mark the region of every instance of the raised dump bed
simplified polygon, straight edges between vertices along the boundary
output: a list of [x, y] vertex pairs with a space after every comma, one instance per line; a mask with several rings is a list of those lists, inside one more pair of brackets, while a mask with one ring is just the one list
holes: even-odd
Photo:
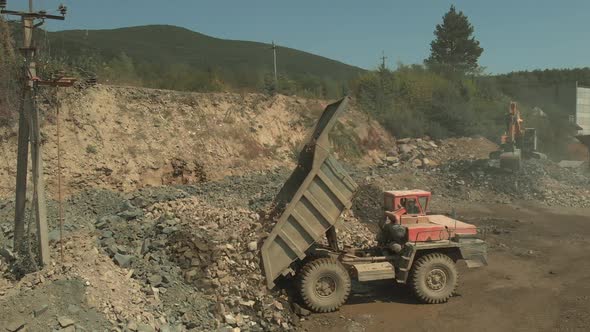
[[330, 145], [328, 135], [336, 123], [338, 118], [348, 105], [348, 97], [330, 105], [325, 109], [312, 133], [300, 154], [297, 166], [275, 199], [276, 206], [274, 215], [279, 217], [277, 223], [261, 248], [261, 252], [268, 288], [274, 288], [276, 278], [295, 272], [290, 268], [293, 262], [304, 259], [308, 250], [317, 242], [326, 237], [326, 232], [332, 228], [343, 211], [350, 208], [353, 196], [358, 186], [344, 170], [337, 160], [330, 156]]

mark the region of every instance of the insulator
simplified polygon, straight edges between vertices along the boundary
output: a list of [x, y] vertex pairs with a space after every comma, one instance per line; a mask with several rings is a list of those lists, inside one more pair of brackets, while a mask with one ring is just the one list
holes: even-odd
[[64, 16], [65, 16], [67, 12], [67, 7], [62, 4], [60, 4], [60, 7], [59, 5], [58, 9], [63, 17]]
[[7, 4], [7, 0], [0, 0], [0, 8], [6, 8]]

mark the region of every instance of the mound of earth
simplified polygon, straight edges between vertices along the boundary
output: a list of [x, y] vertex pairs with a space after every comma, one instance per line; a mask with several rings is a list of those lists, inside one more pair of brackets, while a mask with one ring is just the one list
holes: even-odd
[[[196, 93], [99, 85], [81, 90], [69, 89], [61, 94], [59, 102], [49, 97], [39, 102], [44, 118], [42, 130], [45, 171], [47, 175], [48, 195], [55, 197], [57, 157], [56, 138], [56, 109], [60, 104], [61, 124], [62, 169], [67, 193], [73, 193], [91, 187], [128, 192], [147, 186], [191, 184], [278, 167], [292, 167], [299, 148], [308, 130], [317, 119], [328, 102], [278, 95], [223, 93]], [[353, 107], [342, 118], [338, 136], [355, 142], [355, 153], [348, 153], [346, 141], [337, 145], [341, 157], [351, 155], [363, 162], [363, 157], [388, 146], [391, 138], [375, 121], [369, 120]], [[0, 152], [5, 156], [0, 164], [0, 198], [13, 195], [16, 168], [17, 126], [0, 129]]]

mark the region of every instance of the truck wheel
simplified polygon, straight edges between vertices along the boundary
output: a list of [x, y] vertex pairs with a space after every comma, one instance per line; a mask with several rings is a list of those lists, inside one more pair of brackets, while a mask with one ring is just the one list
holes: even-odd
[[300, 273], [300, 293], [305, 305], [312, 311], [322, 313], [335, 311], [346, 302], [349, 296], [351, 288], [351, 280], [348, 272], [340, 262], [333, 258], [318, 258], [307, 263], [302, 269]]
[[415, 262], [412, 268], [412, 273], [410, 278], [411, 286], [418, 299], [424, 303], [434, 304], [446, 302], [454, 293], [458, 283], [458, 273], [454, 261], [446, 255], [439, 253], [432, 253], [421, 257]]

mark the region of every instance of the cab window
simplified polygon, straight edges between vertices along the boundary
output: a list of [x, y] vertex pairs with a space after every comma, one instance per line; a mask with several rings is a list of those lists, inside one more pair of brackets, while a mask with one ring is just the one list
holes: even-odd
[[421, 212], [420, 211], [415, 198], [407, 198], [405, 203], [404, 206], [408, 214], [418, 214]]
[[385, 197], [384, 201], [384, 209], [387, 211], [392, 211], [394, 210], [393, 205], [393, 199], [389, 197]]
[[419, 200], [420, 205], [424, 211], [425, 213], [427, 208], [428, 199], [427, 197], [420, 197]]

